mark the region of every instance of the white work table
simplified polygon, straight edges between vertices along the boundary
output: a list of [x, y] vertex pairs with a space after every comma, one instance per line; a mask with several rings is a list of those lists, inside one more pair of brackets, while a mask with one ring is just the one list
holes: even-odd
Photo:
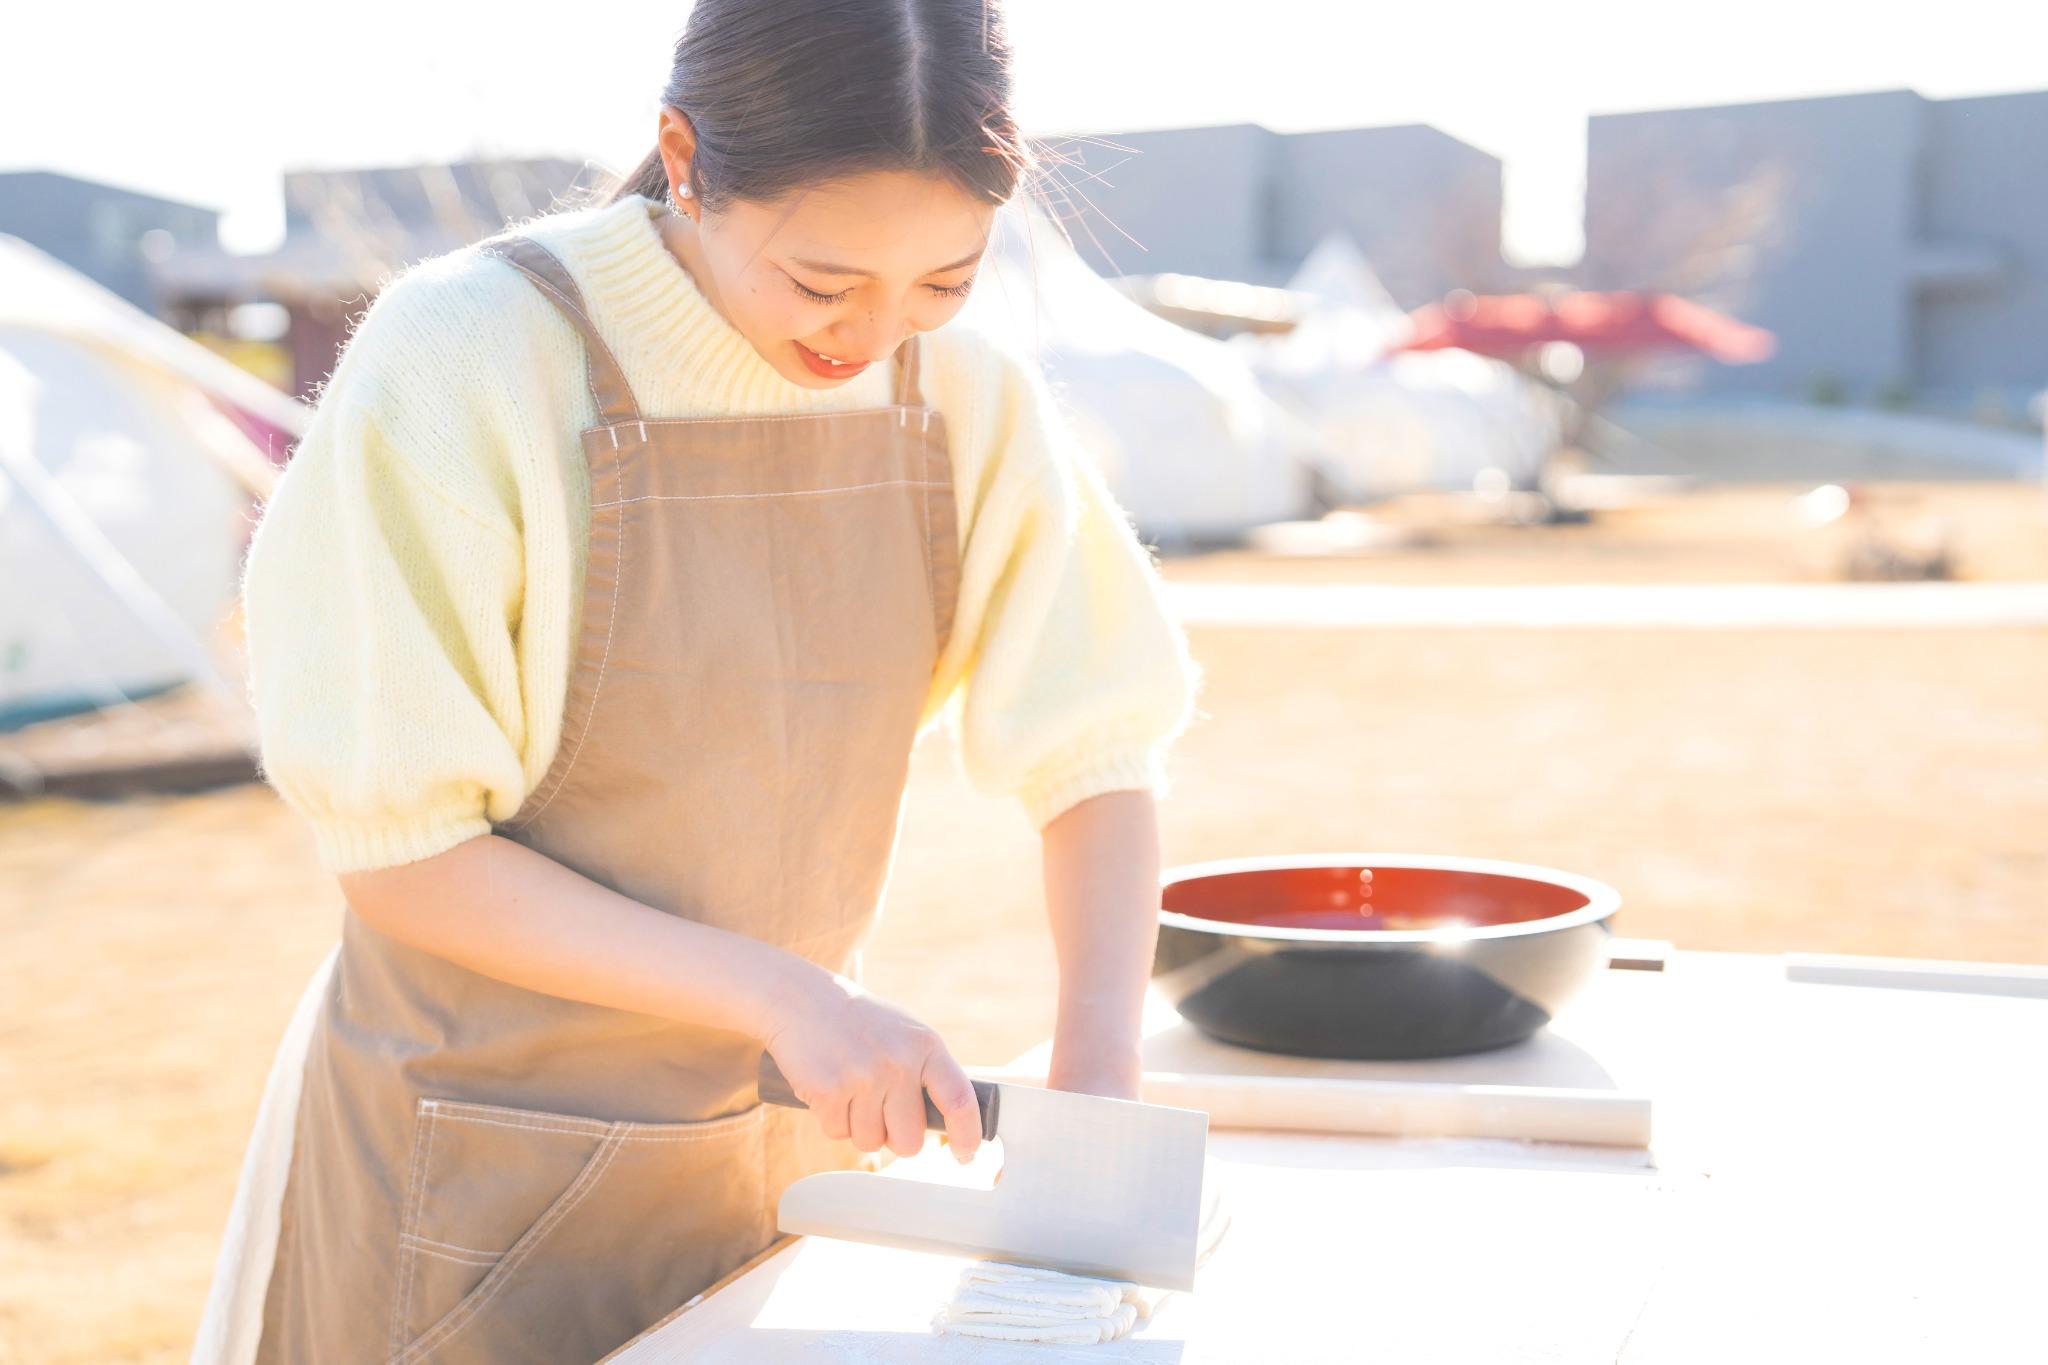
[[[1105, 1361], [1208, 1362], [1459, 1362], [2048, 1361], [2048, 1325], [2037, 1297], [2048, 1284], [2048, 1005], [2035, 983], [1956, 990], [1799, 980], [1776, 956], [1675, 952], [1664, 972], [1605, 970], [1555, 1023], [1528, 1042], [1493, 1053], [1410, 1063], [1310, 1062], [1228, 1047], [1197, 1035], [1157, 998], [1147, 1008], [1148, 1071], [1247, 1070], [1366, 1078], [1620, 1090], [1650, 1097], [1655, 1132], [1649, 1149], [1463, 1137], [1389, 1137], [1211, 1127], [1210, 1160], [1233, 1220], [1190, 1292], [1173, 1294], [1130, 1337], [1094, 1346], [1046, 1346], [931, 1335], [930, 1317], [950, 1296], [962, 1259], [805, 1236], [786, 1240], [605, 1359], [606, 1365]], [[889, 1163], [885, 1175], [957, 1183], [966, 1177], [934, 1138], [921, 1155]], [[1011, 1065], [1043, 1069], [1043, 1044]]]

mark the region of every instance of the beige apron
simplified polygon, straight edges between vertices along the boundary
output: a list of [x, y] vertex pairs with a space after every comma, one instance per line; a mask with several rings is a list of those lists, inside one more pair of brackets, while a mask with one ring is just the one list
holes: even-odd
[[[898, 402], [883, 408], [766, 417], [645, 419], [562, 263], [529, 237], [502, 236], [485, 245], [526, 273], [581, 331], [600, 424], [581, 433], [591, 479], [589, 553], [561, 744], [546, 776], [497, 831], [655, 909], [747, 935], [852, 976], [891, 872], [911, 749], [932, 700], [935, 664], [951, 625], [960, 572], [955, 507], [941, 417], [921, 401], [916, 338], [901, 348]], [[585, 1362], [608, 1353], [773, 1242], [780, 1192], [805, 1173], [877, 1165], [849, 1142], [826, 1140], [811, 1113], [758, 1100], [758, 1039], [526, 991], [404, 945], [345, 911], [338, 961], [310, 1041], [257, 1359], [266, 1362]]]

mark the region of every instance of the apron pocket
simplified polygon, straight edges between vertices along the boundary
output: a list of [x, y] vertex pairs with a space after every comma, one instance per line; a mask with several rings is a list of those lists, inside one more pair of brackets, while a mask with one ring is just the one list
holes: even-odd
[[709, 1120], [641, 1123], [427, 1097], [419, 1100], [400, 1228], [390, 1353], [394, 1361], [489, 1362], [595, 1360], [653, 1323], [773, 1241], [773, 1217], [765, 1211], [764, 1104]]

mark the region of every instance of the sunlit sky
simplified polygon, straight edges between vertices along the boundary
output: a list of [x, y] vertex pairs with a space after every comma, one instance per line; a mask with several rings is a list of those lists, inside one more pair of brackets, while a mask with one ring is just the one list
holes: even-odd
[[[1588, 114], [1907, 87], [1934, 98], [2048, 88], [2048, 7], [2037, 0], [1942, 0], [1941, 4], [1877, 5], [1801, 0], [1716, 0], [1712, 3], [1417, 4], [1348, 0], [1009, 0], [1020, 118], [1027, 132], [1050, 136], [1256, 121], [1280, 132], [1427, 122], [1505, 161], [1505, 247], [1514, 261], [1571, 261], [1579, 252], [1585, 118]], [[652, 146], [659, 92], [689, 4], [612, 0], [546, 9], [370, 0], [329, 7], [222, 0], [195, 7], [115, 2], [32, 6], [0, 46], [0, 170], [51, 169], [224, 210], [222, 238], [231, 250], [265, 250], [282, 235], [281, 170], [412, 163], [483, 155], [572, 155], [623, 170]]]

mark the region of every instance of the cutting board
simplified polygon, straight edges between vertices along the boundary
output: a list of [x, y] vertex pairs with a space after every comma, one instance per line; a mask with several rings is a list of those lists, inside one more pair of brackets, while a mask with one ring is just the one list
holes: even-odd
[[[1214, 1128], [1243, 1127], [1387, 1135], [1493, 1137], [1639, 1147], [1650, 1145], [1652, 1100], [1668, 1025], [1667, 993], [1661, 972], [1610, 971], [1600, 973], [1552, 1024], [1512, 1047], [1458, 1056], [1397, 1061], [1363, 1061], [1302, 1057], [1241, 1047], [1210, 1037], [1185, 1020], [1155, 991], [1147, 994], [1142, 1025], [1143, 1100], [1206, 1110]], [[969, 1068], [986, 1079], [1041, 1084], [1052, 1055], [1046, 1041], [1002, 1068]]]
[[[1652, 1092], [1661, 1076], [1662, 1036], [1669, 1028], [1670, 981], [1662, 971], [1604, 970], [1596, 973], [1550, 1024], [1519, 1044], [1484, 1052], [1418, 1060], [1370, 1061], [1301, 1057], [1241, 1047], [1210, 1037], [1185, 1020], [1156, 990], [1148, 991], [1141, 1023], [1144, 1069], [1186, 1073], [1242, 1074]], [[1052, 1055], [1049, 1039], [1019, 1056], [1010, 1066], [1043, 1068]]]

